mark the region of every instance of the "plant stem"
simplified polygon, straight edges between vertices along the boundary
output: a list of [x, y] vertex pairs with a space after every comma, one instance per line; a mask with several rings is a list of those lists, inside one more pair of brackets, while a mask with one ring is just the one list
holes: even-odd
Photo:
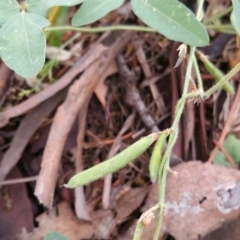
[[96, 27], [97, 28], [91, 27], [81, 27], [63, 26], [52, 26], [44, 28], [44, 31], [60, 31], [67, 30], [85, 32], [96, 33], [110, 31], [129, 30], [134, 31], [151, 32], [155, 32], [157, 31], [153, 29], [148, 27], [133, 25], [112, 25], [114, 26]]
[[204, 95], [204, 93], [202, 79], [199, 68], [196, 57], [194, 54], [194, 59], [193, 63], [195, 72], [196, 74], [198, 89], [201, 97], [202, 96]]
[[142, 221], [138, 221], [137, 224], [136, 228], [135, 229], [133, 240], [140, 240], [141, 238], [142, 233], [144, 228], [144, 225]]
[[204, 0], [198, 0], [198, 6], [196, 14], [196, 18], [200, 21], [202, 20], [203, 12], [203, 8]]
[[221, 87], [225, 84], [224, 83], [231, 79], [239, 70], [240, 72], [240, 63], [239, 63], [226, 75], [217, 83], [213, 86], [207, 91], [205, 92], [204, 97], [207, 98], [211, 95]]
[[187, 94], [180, 99], [177, 104], [175, 112], [175, 117], [174, 121], [172, 125], [173, 132], [171, 134], [169, 139], [169, 143], [166, 151], [162, 159], [161, 164], [159, 170], [159, 182], [158, 184], [160, 197], [159, 195], [160, 203], [159, 201], [160, 207], [161, 209], [159, 213], [157, 225], [154, 235], [154, 240], [158, 240], [158, 239], [160, 232], [162, 221], [163, 215], [163, 211], [165, 200], [166, 179], [169, 168], [170, 157], [173, 146], [174, 146], [177, 139], [178, 133], [178, 126], [185, 103], [188, 98], [192, 98], [199, 97], [199, 91], [195, 91], [197, 92], [192, 92]]
[[153, 240], [158, 240], [159, 238], [159, 236], [161, 228], [163, 216], [163, 207], [165, 206], [160, 206], [159, 214], [158, 219], [157, 225], [155, 231], [154, 235]]
[[212, 29], [217, 30], [223, 32], [227, 32], [231, 33], [236, 34], [236, 32], [234, 28], [231, 24], [215, 24], [211, 25], [207, 25], [205, 26], [207, 30], [208, 29]]
[[140, 240], [144, 227], [147, 227], [151, 222], [154, 217], [154, 216], [153, 212], [157, 209], [161, 207], [160, 206], [159, 204], [156, 204], [141, 215], [140, 219], [138, 220], [137, 225], [135, 229], [133, 240]]
[[205, 25], [218, 19], [228, 14], [233, 10], [233, 6], [231, 6], [227, 8], [221, 12], [217, 14], [212, 16], [202, 23], [206, 24]]
[[[189, 82], [191, 78], [191, 73], [194, 59], [195, 49], [197, 48], [193, 47], [190, 47], [189, 57], [188, 62], [187, 68], [185, 76], [184, 85], [183, 89], [182, 98], [187, 94], [188, 90]], [[174, 128], [177, 123], [173, 124], [172, 128]]]

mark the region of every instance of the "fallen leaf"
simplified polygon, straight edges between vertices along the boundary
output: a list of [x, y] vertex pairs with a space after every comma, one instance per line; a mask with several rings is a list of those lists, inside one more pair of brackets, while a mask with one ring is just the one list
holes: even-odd
[[93, 228], [91, 224], [80, 220], [75, 216], [69, 204], [65, 202], [62, 202], [56, 207], [51, 210], [49, 214], [45, 213], [36, 218], [40, 227], [34, 229], [34, 231], [30, 233], [23, 232], [19, 236], [19, 240], [41, 240], [47, 233], [51, 231], [55, 231], [65, 236], [70, 240], [89, 239], [93, 236]]
[[103, 76], [99, 81], [95, 89], [94, 90], [94, 94], [95, 92], [96, 96], [104, 108], [106, 108], [106, 96], [108, 91], [108, 87], [105, 83], [105, 79], [109, 76], [114, 74], [118, 72], [118, 69], [115, 62], [113, 61], [109, 66], [107, 69], [107, 70]]

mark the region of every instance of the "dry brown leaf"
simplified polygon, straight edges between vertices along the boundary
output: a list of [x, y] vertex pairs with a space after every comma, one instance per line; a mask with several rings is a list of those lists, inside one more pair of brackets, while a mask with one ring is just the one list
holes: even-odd
[[118, 72], [118, 69], [114, 60], [109, 66], [107, 69], [107, 70], [103, 76], [99, 81], [97, 85], [94, 90], [94, 92], [96, 95], [96, 96], [104, 108], [106, 108], [106, 96], [108, 91], [108, 87], [105, 83], [105, 79], [109, 76], [110, 76]]
[[114, 220], [114, 215], [112, 211], [108, 209], [101, 209], [93, 212], [91, 217], [93, 221], [93, 226], [94, 232], [95, 234], [94, 239], [107, 239], [108, 233], [109, 233], [109, 229], [111, 229], [115, 221]]
[[69, 204], [65, 202], [61, 202], [57, 207], [52, 209], [49, 214], [44, 213], [36, 218], [39, 223], [39, 227], [34, 229], [35, 230], [31, 233], [24, 232], [18, 237], [22, 240], [42, 240], [45, 235], [50, 231], [54, 231], [58, 232], [62, 234], [70, 240], [89, 239], [93, 236], [93, 228], [91, 224], [80, 220], [75, 216]]
[[129, 189], [125, 189], [123, 193], [116, 197], [115, 204], [115, 208], [117, 212], [117, 216], [118, 222], [126, 218], [141, 205], [148, 192], [149, 189], [146, 185], [145, 187], [133, 188]]

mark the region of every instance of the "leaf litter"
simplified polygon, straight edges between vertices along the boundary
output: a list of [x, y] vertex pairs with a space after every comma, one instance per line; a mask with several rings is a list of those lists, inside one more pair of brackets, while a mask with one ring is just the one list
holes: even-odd
[[[38, 178], [38, 195], [44, 204], [49, 207], [48, 212], [40, 205], [33, 193], [36, 188], [36, 182], [1, 187], [0, 226], [4, 226], [7, 232], [0, 228], [0, 234], [7, 234], [7, 239], [41, 239], [50, 231], [59, 232], [69, 239], [131, 239], [137, 220], [144, 211], [156, 204], [157, 187], [150, 184], [148, 169], [150, 151], [145, 153], [128, 166], [113, 174], [110, 180], [99, 180], [75, 191], [59, 188], [76, 172], [101, 162], [108, 157], [113, 147], [121, 151], [136, 141], [136, 136], [140, 137], [152, 132], [168, 128], [171, 124], [171, 116], [175, 109], [176, 102], [181, 93], [183, 75], [185, 70], [184, 60], [177, 69], [173, 70], [177, 58], [176, 45], [157, 33], [137, 33], [128, 36], [132, 40], [120, 39], [121, 47], [114, 45], [120, 35], [114, 33], [101, 35], [96, 34], [90, 35], [86, 33], [81, 35], [67, 50], [72, 53], [68, 57], [68, 64], [61, 63], [53, 68], [53, 75], [57, 80], [51, 84], [47, 76], [41, 84], [41, 91], [23, 99], [16, 97], [22, 88], [28, 89], [27, 84], [5, 69], [1, 63], [0, 73], [5, 73], [1, 87], [3, 96], [1, 104], [4, 109], [0, 114], [1, 135], [3, 139], [0, 170], [1, 182], [16, 164], [19, 170], [17, 175], [8, 174], [7, 179], [24, 180], [28, 177], [39, 175], [41, 163], [43, 169], [50, 171], [46, 179]], [[231, 132], [238, 142], [239, 135], [239, 113], [231, 97], [219, 94], [215, 99], [209, 99], [198, 107], [190, 103], [182, 121], [179, 141], [173, 152], [178, 158], [177, 163], [190, 160], [172, 168], [178, 172], [178, 176], [168, 175], [167, 198], [162, 234], [168, 233], [176, 239], [197, 239], [199, 233], [205, 239], [236, 239], [239, 219], [239, 171], [233, 169], [201, 162], [207, 160], [217, 140], [220, 145], [216, 144], [217, 148], [223, 147], [231, 155], [237, 166], [238, 160], [225, 144]], [[206, 50], [212, 56], [221, 60], [221, 55], [224, 50], [226, 65], [235, 63], [227, 57], [230, 50], [224, 48], [229, 38], [212, 32], [213, 42], [217, 37], [221, 40], [217, 50], [212, 43]], [[124, 23], [129, 15], [129, 9], [123, 16], [120, 11], [113, 12], [98, 22], [99, 25]], [[151, 239], [154, 223], [154, 218], [144, 231], [145, 239]], [[201, 67], [205, 88], [209, 87], [211, 78]], [[105, 63], [101, 56], [107, 50], [110, 54], [118, 49], [119, 53], [115, 53]], [[42, 131], [46, 126], [45, 137], [39, 146], [35, 145]], [[220, 105], [214, 115], [217, 125], [213, 127], [214, 123], [212, 116], [215, 101]], [[81, 46], [76, 54], [70, 51], [80, 41]], [[57, 97], [60, 90], [66, 93], [67, 97]], [[124, 128], [124, 124], [131, 115], [131, 124]], [[231, 226], [231, 233], [218, 233]], [[224, 114], [227, 120], [224, 129], [221, 121]], [[5, 88], [6, 78], [14, 82]], [[63, 39], [73, 33], [63, 33]], [[45, 11], [49, 6], [43, 6], [41, 11]], [[65, 111], [58, 115], [65, 104]], [[66, 149], [64, 146], [66, 142], [71, 142]], [[223, 105], [223, 101], [228, 101], [229, 105]], [[25, 208], [28, 215], [21, 213]], [[99, 60], [103, 66], [96, 66]], [[55, 164], [53, 174], [51, 164]], [[171, 167], [177, 164], [172, 160]], [[113, 62], [117, 58], [117, 66]], [[29, 217], [23, 221], [24, 215]], [[84, 125], [84, 114], [86, 121]]]

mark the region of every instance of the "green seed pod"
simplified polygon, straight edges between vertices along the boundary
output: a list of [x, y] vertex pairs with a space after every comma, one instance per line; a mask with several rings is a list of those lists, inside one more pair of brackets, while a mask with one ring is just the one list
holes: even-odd
[[127, 148], [117, 155], [103, 162], [73, 176], [65, 186], [64, 184], [65, 187], [70, 188], [74, 188], [78, 186], [85, 185], [91, 182], [103, 177], [120, 169], [135, 159], [140, 155], [157, 139], [159, 135], [157, 134], [152, 134], [142, 138]]
[[167, 131], [163, 131], [160, 136], [154, 147], [150, 160], [149, 169], [151, 182], [156, 182], [158, 176], [160, 164], [162, 158], [164, 146], [166, 139], [168, 135]]
[[[204, 54], [199, 51], [196, 51], [197, 55], [199, 58], [203, 63], [207, 71], [212, 75], [216, 82], [219, 82], [224, 76], [224, 74], [210, 61], [208, 59]], [[235, 93], [234, 89], [230, 83], [228, 82], [227, 82], [223, 84], [222, 87], [227, 93], [233, 94]]]

